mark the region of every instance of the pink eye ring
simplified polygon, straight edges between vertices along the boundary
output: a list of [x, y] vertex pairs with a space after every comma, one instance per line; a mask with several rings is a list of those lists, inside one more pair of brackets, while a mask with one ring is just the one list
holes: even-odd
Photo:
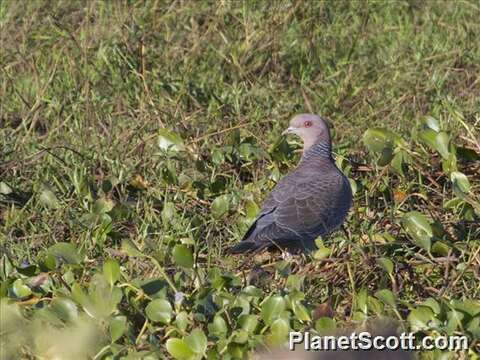
[[310, 121], [305, 121], [304, 123], [304, 127], [306, 127], [307, 128], [312, 126], [312, 122]]

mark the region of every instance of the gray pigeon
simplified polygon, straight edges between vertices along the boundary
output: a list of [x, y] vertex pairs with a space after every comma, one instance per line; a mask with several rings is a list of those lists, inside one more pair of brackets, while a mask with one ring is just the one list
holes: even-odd
[[302, 138], [304, 145], [302, 157], [296, 169], [281, 179], [265, 200], [256, 219], [244, 236], [241, 242], [228, 250], [232, 254], [247, 253], [276, 248], [292, 252], [310, 250], [315, 249], [314, 240], [319, 236], [327, 235], [340, 226], [345, 219], [352, 203], [352, 194], [348, 179], [343, 174], [336, 166], [332, 158], [330, 133], [327, 125], [321, 117], [310, 114], [299, 114], [292, 119], [288, 128], [283, 134], [293, 133]]

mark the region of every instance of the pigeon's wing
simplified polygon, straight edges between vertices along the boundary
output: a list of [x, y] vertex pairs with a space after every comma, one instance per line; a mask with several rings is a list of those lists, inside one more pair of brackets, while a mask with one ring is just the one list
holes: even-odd
[[339, 172], [334, 170], [320, 176], [310, 173], [305, 174], [298, 182], [291, 195], [285, 198], [281, 205], [277, 207], [274, 213], [274, 222], [280, 227], [296, 233], [302, 238], [310, 239], [330, 233], [342, 223], [351, 205], [351, 192], [348, 180]]
[[348, 181], [341, 173], [336, 170], [321, 174], [315, 168], [310, 171], [303, 171], [299, 174], [294, 172], [285, 177], [272, 191], [265, 201], [257, 218], [245, 235], [241, 243], [236, 246], [237, 252], [251, 251], [277, 245], [281, 247], [288, 247], [311, 248], [310, 242], [319, 235], [323, 235], [332, 231], [342, 223], [351, 204], [351, 193]]

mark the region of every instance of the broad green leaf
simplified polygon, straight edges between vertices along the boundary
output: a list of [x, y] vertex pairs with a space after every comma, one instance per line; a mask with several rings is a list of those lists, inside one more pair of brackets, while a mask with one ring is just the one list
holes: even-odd
[[448, 158], [450, 153], [449, 148], [450, 139], [449, 135], [445, 132], [441, 132], [437, 133], [435, 139], [435, 147], [436, 149], [441, 155], [444, 159]]
[[214, 317], [213, 322], [208, 325], [208, 330], [210, 334], [219, 337], [224, 337], [227, 333], [228, 330], [227, 325], [224, 319], [221, 315], [216, 314]]
[[176, 264], [183, 267], [188, 268], [192, 268], [194, 263], [194, 261], [193, 254], [191, 249], [185, 245], [181, 244], [178, 244], [174, 246], [173, 251], [173, 257]]
[[152, 321], [161, 323], [166, 324], [170, 323], [172, 315], [172, 306], [167, 300], [163, 299], [155, 299], [150, 302], [145, 309], [147, 317]]
[[279, 295], [274, 295], [264, 302], [261, 309], [261, 316], [266, 325], [270, 325], [275, 319], [279, 318], [286, 307], [285, 299]]
[[432, 254], [434, 254], [440, 256], [447, 256], [450, 249], [450, 247], [445, 243], [441, 241], [436, 241], [432, 246], [431, 250]]
[[7, 195], [13, 192], [12, 188], [9, 185], [4, 182], [0, 181], [0, 194]]
[[78, 312], [76, 304], [71, 300], [67, 298], [56, 298], [50, 302], [50, 309], [61, 319], [65, 321], [72, 321], [78, 319]]
[[31, 295], [32, 293], [29, 287], [24, 284], [22, 279], [18, 279], [13, 282], [12, 289], [15, 296], [19, 298], [23, 298]]
[[172, 132], [165, 129], [159, 129], [158, 134], [158, 140], [157, 144], [160, 149], [165, 150], [179, 151], [184, 149], [183, 141], [180, 136]]
[[51, 190], [47, 189], [43, 189], [40, 195], [39, 200], [41, 204], [49, 208], [53, 209], [58, 208], [60, 204], [59, 203], [58, 199], [55, 194]]
[[104, 264], [103, 267], [103, 274], [108, 283], [112, 286], [119, 280], [120, 276], [120, 267], [116, 260], [112, 259], [107, 259]]
[[258, 324], [258, 321], [257, 316], [253, 315], [242, 315], [239, 319], [239, 323], [243, 330], [244, 330], [248, 333], [254, 333], [255, 330]]
[[453, 190], [456, 196], [463, 199], [470, 191], [471, 186], [469, 181], [466, 175], [462, 173], [457, 171], [453, 171], [450, 175], [450, 178], [452, 182], [453, 188]]
[[451, 302], [451, 306], [457, 310], [459, 310], [468, 314], [473, 317], [480, 315], [480, 300], [468, 299], [462, 301], [460, 300], [452, 300]]
[[392, 274], [394, 269], [394, 265], [392, 261], [390, 259], [382, 257], [377, 259], [377, 263], [389, 274]]
[[402, 221], [405, 229], [412, 239], [413, 242], [417, 245], [428, 251], [430, 251], [432, 236], [433, 238], [433, 231], [431, 226], [426, 217], [422, 214], [416, 211], [412, 211], [404, 215]]
[[166, 341], [166, 348], [169, 353], [174, 359], [181, 360], [187, 360], [195, 358], [195, 354], [184, 340], [176, 338], [171, 338]]
[[188, 314], [187, 312], [183, 311], [181, 311], [181, 312], [177, 314], [175, 320], [175, 324], [178, 329], [181, 333], [185, 332], [189, 323]]
[[334, 332], [336, 328], [336, 324], [335, 320], [328, 317], [321, 317], [315, 321], [315, 330], [321, 334], [321, 335], [330, 334]]
[[318, 260], [326, 258], [330, 255], [331, 251], [331, 249], [322, 245], [322, 246], [318, 248], [315, 252], [313, 256], [316, 260]]
[[283, 344], [287, 339], [290, 329], [288, 321], [282, 318], [277, 318], [270, 326], [270, 331], [267, 337], [267, 341], [269, 345], [274, 346]]
[[161, 217], [164, 224], [168, 224], [169, 223], [174, 219], [176, 211], [175, 208], [174, 203], [170, 202], [165, 202], [164, 205], [163, 209], [161, 213]]
[[375, 293], [375, 297], [382, 301], [384, 303], [394, 308], [396, 307], [396, 298], [392, 291], [391, 291], [387, 289], [381, 289]]
[[211, 206], [211, 212], [214, 218], [219, 219], [221, 218], [228, 212], [230, 204], [230, 199], [228, 195], [221, 195], [214, 199]]
[[418, 331], [427, 330], [431, 328], [432, 323], [435, 319], [434, 313], [430, 307], [420, 306], [412, 310], [411, 310], [407, 318], [407, 319], [410, 324], [412, 331]]
[[440, 130], [440, 126], [438, 120], [430, 116], [427, 116], [424, 121], [427, 126], [431, 129], [436, 132], [439, 132]]
[[121, 245], [122, 250], [129, 256], [134, 257], [143, 257], [146, 255], [144, 255], [140, 252], [136, 246], [131, 240], [127, 239], [123, 239]]
[[377, 161], [377, 165], [381, 166], [385, 166], [389, 164], [393, 158], [394, 156], [394, 152], [392, 148], [390, 147], [386, 147], [381, 151], [381, 155], [380, 157]]
[[111, 341], [114, 342], [121, 338], [125, 332], [127, 322], [127, 318], [124, 316], [116, 316], [111, 319], [109, 328], [110, 332]]
[[393, 133], [387, 130], [380, 128], [370, 128], [364, 133], [363, 137], [363, 141], [366, 146], [369, 150], [369, 151], [378, 153], [382, 152], [386, 148], [392, 148], [394, 143]]
[[428, 307], [436, 314], [440, 314], [441, 310], [441, 308], [439, 304], [435, 299], [431, 298], [428, 298], [420, 305]]
[[254, 219], [259, 211], [259, 207], [258, 206], [254, 201], [248, 200], [247, 200], [245, 205], [245, 209], [246, 217], [249, 219]]
[[80, 258], [76, 248], [72, 243], [59, 242], [51, 246], [47, 251], [50, 254], [56, 258], [56, 259], [68, 264], [77, 264], [80, 262]]
[[197, 354], [201, 354], [201, 355], [205, 354], [207, 347], [207, 338], [204, 333], [200, 328], [196, 328], [192, 330], [191, 334], [186, 337], [185, 339], [185, 343], [189, 346], [190, 350], [191, 350]]
[[106, 213], [112, 210], [116, 203], [112, 200], [107, 198], [100, 198], [95, 201], [95, 202], [93, 206], [93, 213], [97, 214], [98, 215]]
[[420, 140], [428, 146], [431, 150], [435, 150], [437, 149], [436, 140], [437, 133], [433, 130], [429, 129], [422, 131], [419, 134]]

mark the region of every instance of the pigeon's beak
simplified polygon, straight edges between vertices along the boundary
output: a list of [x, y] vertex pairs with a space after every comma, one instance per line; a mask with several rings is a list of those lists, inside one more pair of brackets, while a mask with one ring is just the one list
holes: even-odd
[[281, 135], [286, 135], [291, 133], [295, 133], [296, 129], [296, 128], [291, 126], [289, 127], [281, 133], [283, 134]]

